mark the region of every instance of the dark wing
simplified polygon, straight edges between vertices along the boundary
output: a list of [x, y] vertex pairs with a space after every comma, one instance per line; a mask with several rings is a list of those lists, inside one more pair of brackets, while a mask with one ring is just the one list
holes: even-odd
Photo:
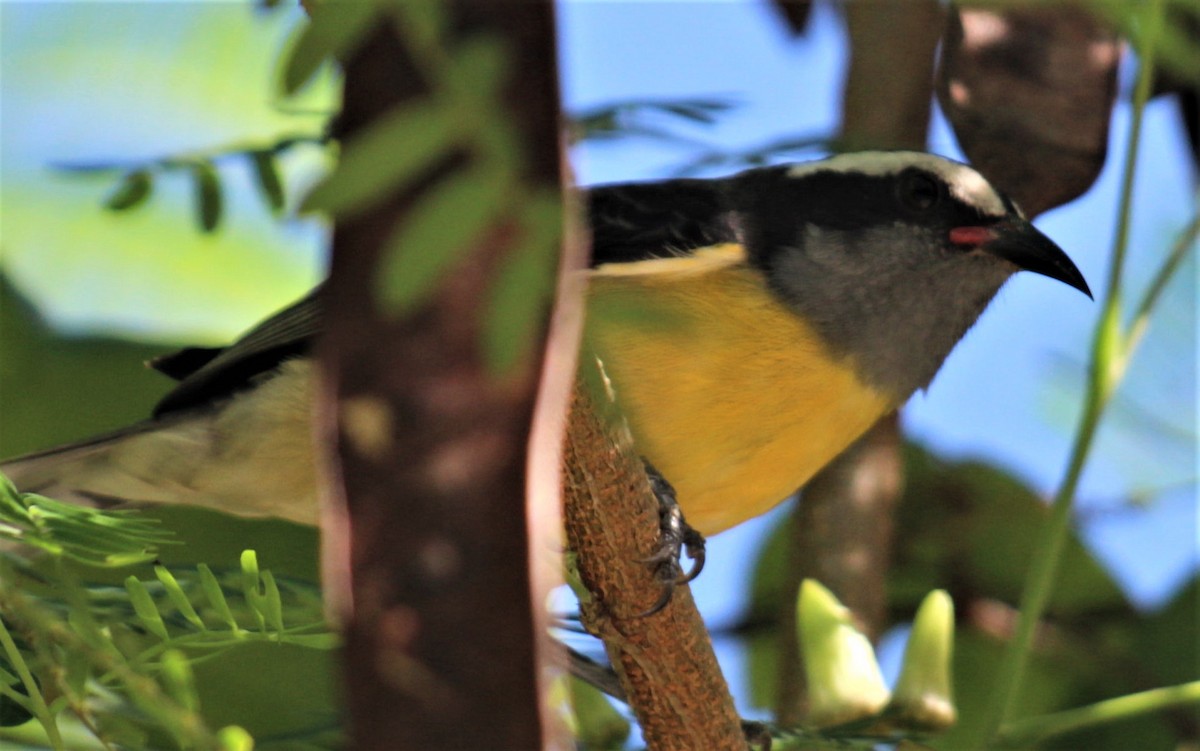
[[179, 410], [197, 406], [228, 394], [248, 384], [257, 377], [274, 369], [284, 360], [309, 353], [314, 337], [321, 331], [320, 303], [320, 285], [304, 298], [260, 323], [227, 348], [189, 348], [150, 362], [151, 366], [181, 382], [159, 402], [154, 411], [156, 417]]
[[[593, 265], [668, 257], [717, 243], [736, 241], [736, 232], [725, 209], [719, 181], [682, 179], [662, 182], [600, 186], [589, 191], [589, 211], [593, 234]], [[307, 354], [321, 327], [319, 286], [306, 297], [260, 323], [227, 348], [188, 348], [152, 361], [149, 365], [180, 382], [153, 410], [156, 417], [197, 406], [228, 395], [275, 369], [285, 359]]]
[[738, 241], [738, 232], [724, 196], [724, 180], [678, 179], [658, 182], [604, 185], [591, 188], [588, 193], [589, 217], [593, 235], [592, 266], [608, 263], [630, 262], [674, 256], [719, 243]]

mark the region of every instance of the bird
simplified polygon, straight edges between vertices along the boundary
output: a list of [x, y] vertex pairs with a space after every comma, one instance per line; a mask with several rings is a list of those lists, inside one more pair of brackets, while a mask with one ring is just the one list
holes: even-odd
[[[1031, 224], [1014, 202], [967, 164], [921, 151], [865, 151], [839, 154], [815, 161], [752, 168], [727, 177], [602, 185], [586, 191], [593, 252], [589, 268], [584, 343], [610, 380], [639, 452], [672, 486], [689, 527], [709, 537], [765, 512], [789, 497], [879, 419], [931, 384], [947, 357], [1011, 276], [1022, 270], [1048, 276], [1092, 297], [1085, 278], [1065, 252]], [[317, 488], [310, 428], [313, 372], [310, 346], [322, 329], [320, 287], [299, 301], [262, 322], [226, 348], [188, 348], [149, 363], [179, 383], [158, 404], [149, 419], [107, 435], [0, 463], [0, 469], [23, 491], [91, 503], [188, 503], [246, 516], [272, 516], [315, 525]]]

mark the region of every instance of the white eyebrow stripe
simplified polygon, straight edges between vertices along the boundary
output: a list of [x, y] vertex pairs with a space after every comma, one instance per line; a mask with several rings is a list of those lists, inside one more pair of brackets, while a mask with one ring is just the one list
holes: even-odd
[[901, 151], [867, 151], [835, 155], [823, 160], [796, 165], [789, 169], [787, 174], [792, 177], [800, 178], [823, 171], [881, 176], [895, 175], [910, 167], [921, 168], [940, 177], [947, 185], [952, 195], [964, 203], [975, 207], [987, 215], [999, 217], [1007, 214], [1008, 210], [1003, 200], [986, 179], [970, 166], [938, 156], [921, 152]]

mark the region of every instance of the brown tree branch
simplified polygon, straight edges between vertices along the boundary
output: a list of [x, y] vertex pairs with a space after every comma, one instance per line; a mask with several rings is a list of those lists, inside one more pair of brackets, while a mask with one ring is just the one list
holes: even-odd
[[[481, 234], [463, 262], [441, 280], [428, 302], [403, 319], [384, 314], [372, 301], [373, 280], [385, 241], [428, 183], [469, 164], [472, 156], [460, 152], [438, 164], [421, 184], [405, 187], [370, 211], [336, 226], [331, 274], [327, 289], [327, 334], [319, 346], [321, 372], [320, 427], [337, 454], [328, 460], [339, 483], [326, 507], [326, 588], [342, 602], [345, 638], [345, 684], [353, 744], [360, 749], [542, 748], [549, 740], [536, 656], [547, 637], [536, 612], [544, 606], [531, 589], [526, 507], [526, 456], [537, 378], [533, 361], [501, 379], [487, 369], [481, 350], [483, 313], [498, 266], [519, 241], [503, 219]], [[504, 40], [513, 57], [505, 105], [523, 148], [522, 184], [557, 189], [559, 181], [558, 114], [553, 18], [549, 3], [465, 3], [452, 6], [452, 42], [483, 30]], [[344, 106], [339, 123], [342, 137], [351, 138], [395, 105], [425, 96], [425, 80], [392, 24], [383, 24], [345, 64]], [[529, 331], [540, 344], [545, 331]]]
[[[566, 439], [564, 479], [566, 532], [571, 550], [576, 554], [579, 574], [593, 599], [580, 604], [585, 625], [603, 639], [611, 661], [640, 724], [649, 748], [659, 751], [746, 749], [746, 743], [728, 688], [719, 669], [709, 636], [686, 585], [678, 586], [668, 607], [653, 615], [641, 616], [657, 602], [663, 589], [646, 562], [658, 544], [658, 510], [641, 462], [634, 452], [629, 432], [615, 417], [606, 422], [598, 413], [584, 386], [576, 386]], [[611, 404], [604, 407], [604, 415], [612, 411]]]

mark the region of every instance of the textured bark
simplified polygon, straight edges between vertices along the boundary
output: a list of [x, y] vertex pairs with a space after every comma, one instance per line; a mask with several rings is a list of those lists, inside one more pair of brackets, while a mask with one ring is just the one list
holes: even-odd
[[[526, 454], [537, 379], [534, 362], [500, 380], [487, 371], [480, 353], [480, 321], [495, 271], [516, 240], [504, 226], [492, 227], [416, 313], [399, 320], [383, 315], [371, 302], [372, 281], [384, 241], [421, 193], [422, 185], [408, 187], [366, 213], [337, 225], [327, 299], [327, 333], [318, 350], [322, 370], [319, 425], [336, 450], [329, 473], [335, 479], [326, 508], [326, 586], [341, 608], [345, 637], [345, 686], [353, 746], [362, 749], [544, 748], [549, 743], [535, 655], [545, 634], [531, 587], [526, 509]], [[553, 19], [549, 3], [466, 3], [452, 7], [455, 37], [481, 31], [504, 37], [514, 57], [505, 106], [524, 148], [523, 178], [529, 185], [559, 185], [558, 112]], [[384, 23], [345, 64], [344, 104], [339, 135], [350, 138], [396, 104], [425, 94], [422, 79], [393, 27]], [[433, 170], [440, 176], [462, 167], [470, 158], [460, 153]]]
[[658, 545], [658, 511], [643, 466], [633, 450], [631, 437], [620, 422], [603, 422], [583, 386], [576, 388], [565, 445], [566, 529], [571, 550], [576, 554], [579, 574], [593, 599], [580, 605], [586, 627], [604, 640], [608, 654], [639, 722], [648, 747], [657, 751], [745, 749], [746, 744], [731, 696], [717, 664], [709, 636], [686, 585], [677, 587], [669, 606], [654, 615], [641, 616], [657, 602], [663, 589], [646, 561]]
[[1106, 158], [1109, 122], [1115, 94], [1121, 41], [1084, 7], [1057, 6], [991, 10], [964, 8], [955, 11], [948, 29], [938, 79], [938, 96], [966, 156], [990, 181], [1013, 198], [1031, 216], [1068, 202], [1085, 192], [1097, 178]]
[[[792, 724], [801, 718], [804, 699], [803, 669], [796, 638], [795, 598], [803, 578], [815, 578], [828, 587], [856, 616], [865, 632], [876, 639], [886, 626], [886, 581], [891, 559], [894, 513], [903, 485], [902, 441], [897, 414], [883, 419], [817, 475], [805, 487], [792, 524], [791, 566], [780, 618], [780, 663], [775, 710], [777, 722]], [[924, 149], [927, 139], [936, 48], [944, 25], [944, 12], [935, 0], [891, 0], [880, 2], [842, 4], [852, 53], [843, 90], [841, 144], [854, 149]]]

